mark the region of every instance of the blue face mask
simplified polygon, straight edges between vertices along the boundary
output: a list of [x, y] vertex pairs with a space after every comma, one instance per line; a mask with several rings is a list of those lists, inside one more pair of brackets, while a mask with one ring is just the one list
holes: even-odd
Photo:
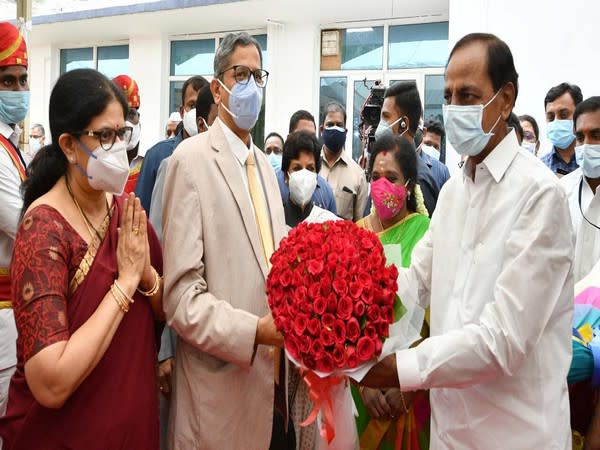
[[282, 162], [282, 154], [278, 154], [272, 153], [268, 155], [268, 159], [274, 171], [277, 172], [281, 170]]
[[560, 149], [565, 149], [569, 147], [575, 138], [573, 131], [573, 120], [557, 120], [547, 123], [547, 136], [548, 138], [554, 146]]
[[23, 120], [26, 116], [28, 111], [29, 105], [30, 91], [0, 91], [0, 122], [7, 124], [15, 124]]
[[231, 91], [219, 79], [218, 81], [221, 85], [229, 94], [228, 107], [223, 103], [220, 104], [231, 116], [238, 127], [244, 130], [250, 130], [255, 124], [258, 119], [262, 105], [262, 88], [257, 86], [253, 76], [252, 75], [246, 84], [235, 83]]
[[322, 134], [322, 138], [325, 145], [328, 149], [334, 153], [338, 153], [344, 146], [346, 138], [346, 130], [337, 126], [333, 126], [328, 128], [324, 128]]
[[578, 165], [581, 167], [584, 175], [589, 178], [600, 178], [600, 144], [583, 144], [583, 145], [575, 147], [576, 157]]

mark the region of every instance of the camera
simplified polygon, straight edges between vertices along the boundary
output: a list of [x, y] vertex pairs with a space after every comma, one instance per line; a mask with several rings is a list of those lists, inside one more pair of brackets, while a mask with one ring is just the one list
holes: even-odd
[[360, 112], [361, 122], [359, 125], [359, 134], [363, 146], [363, 150], [367, 150], [365, 155], [364, 151], [359, 163], [368, 174], [368, 160], [369, 156], [372, 152], [372, 148], [375, 142], [375, 132], [380, 121], [381, 112], [384, 100], [385, 88], [380, 80], [376, 80], [370, 90], [370, 92], [363, 105]]

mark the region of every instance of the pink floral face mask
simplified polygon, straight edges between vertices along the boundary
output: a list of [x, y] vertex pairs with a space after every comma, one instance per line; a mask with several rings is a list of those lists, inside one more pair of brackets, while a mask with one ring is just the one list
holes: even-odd
[[407, 193], [407, 188], [403, 185], [399, 186], [391, 182], [386, 177], [382, 177], [374, 181], [371, 182], [371, 194], [374, 206], [378, 215], [381, 220], [388, 220], [396, 216], [405, 204]]

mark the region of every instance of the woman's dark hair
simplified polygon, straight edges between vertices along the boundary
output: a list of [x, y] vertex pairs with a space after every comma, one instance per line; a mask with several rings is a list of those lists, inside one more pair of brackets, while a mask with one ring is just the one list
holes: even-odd
[[523, 139], [523, 135], [524, 133], [518, 117], [514, 112], [511, 112], [511, 113], [507, 122], [508, 127], [513, 128], [514, 128], [519, 144], [521, 144]]
[[59, 138], [64, 133], [76, 133], [86, 129], [91, 121], [103, 112], [111, 101], [118, 101], [122, 107], [124, 119], [128, 109], [127, 102], [121, 90], [110, 80], [99, 72], [92, 69], [76, 69], [66, 73], [58, 79], [51, 93], [49, 108], [49, 121], [52, 139], [52, 143], [39, 150], [27, 169], [28, 177], [22, 185], [21, 190], [24, 198], [22, 215], [34, 201], [49, 191], [63, 175], [67, 173], [68, 162], [59, 145]]
[[196, 117], [202, 117], [208, 126], [210, 109], [213, 104], [215, 104], [214, 99], [212, 93], [210, 89], [210, 84], [207, 84], [200, 88], [196, 102], [195, 108], [196, 110]]
[[300, 152], [314, 155], [316, 172], [319, 173], [321, 166], [321, 160], [320, 156], [321, 152], [321, 145], [315, 135], [305, 130], [300, 130], [289, 135], [284, 144], [282, 155], [282, 165], [281, 169], [284, 174], [288, 172], [291, 161], [300, 157]]
[[402, 136], [396, 136], [385, 135], [375, 142], [373, 150], [371, 153], [369, 163], [369, 179], [371, 179], [372, 172], [377, 155], [385, 151], [392, 152], [395, 160], [404, 176], [405, 180], [410, 180], [406, 189], [411, 193], [407, 200], [407, 209], [411, 212], [416, 212], [417, 208], [415, 189], [417, 182], [418, 172], [418, 168], [416, 150], [412, 143]]
[[539, 129], [538, 125], [536, 121], [532, 116], [525, 114], [524, 115], [520, 115], [519, 118], [520, 121], [529, 122], [531, 125], [535, 134], [536, 140], [536, 142], [539, 142]]

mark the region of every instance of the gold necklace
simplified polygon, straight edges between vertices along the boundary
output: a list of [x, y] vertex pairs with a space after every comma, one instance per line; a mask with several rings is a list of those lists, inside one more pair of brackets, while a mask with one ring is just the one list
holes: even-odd
[[[69, 193], [73, 201], [85, 223], [92, 240], [94, 239], [94, 233], [98, 238], [99, 240], [103, 240], [99, 232], [93, 225], [77, 201], [73, 193], [69, 182], [67, 177], [65, 177], [65, 182]], [[107, 215], [109, 212], [108, 200], [105, 198], [107, 210]]]

